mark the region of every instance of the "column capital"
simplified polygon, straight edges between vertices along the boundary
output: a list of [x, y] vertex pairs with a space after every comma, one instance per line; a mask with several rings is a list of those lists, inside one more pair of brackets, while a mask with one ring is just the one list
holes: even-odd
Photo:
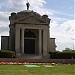
[[25, 28], [20, 28], [23, 30], [25, 30]]
[[20, 29], [20, 27], [16, 26], [16, 29]]

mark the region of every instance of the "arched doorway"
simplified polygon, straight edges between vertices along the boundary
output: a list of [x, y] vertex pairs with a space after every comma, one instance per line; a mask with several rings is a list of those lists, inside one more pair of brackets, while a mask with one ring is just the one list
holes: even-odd
[[24, 53], [27, 54], [35, 54], [35, 41], [36, 37], [34, 32], [31, 30], [25, 30], [24, 34], [25, 32], [24, 37]]

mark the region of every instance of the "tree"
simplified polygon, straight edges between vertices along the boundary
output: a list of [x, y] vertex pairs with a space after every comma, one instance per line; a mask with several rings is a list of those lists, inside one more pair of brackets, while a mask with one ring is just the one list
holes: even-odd
[[75, 50], [73, 50], [69, 48], [64, 48], [66, 49], [61, 51], [64, 52], [75, 52]]

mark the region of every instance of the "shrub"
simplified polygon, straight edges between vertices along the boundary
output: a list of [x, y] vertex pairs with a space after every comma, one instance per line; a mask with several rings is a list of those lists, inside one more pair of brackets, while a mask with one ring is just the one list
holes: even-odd
[[15, 56], [15, 51], [7, 50], [0, 50], [0, 58], [14, 58]]
[[72, 52], [50, 52], [50, 58], [53, 59], [75, 59], [75, 51], [74, 53]]

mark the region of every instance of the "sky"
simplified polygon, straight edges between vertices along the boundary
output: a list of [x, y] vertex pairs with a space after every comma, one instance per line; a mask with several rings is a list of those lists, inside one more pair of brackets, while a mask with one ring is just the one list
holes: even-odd
[[[75, 20], [74, 16], [75, 18], [74, 14], [75, 16], [74, 12], [75, 12], [74, 8], [75, 6], [74, 7], [75, 0], [28, 0], [30, 4], [30, 10], [32, 10], [36, 12], [37, 12], [42, 15], [47, 14], [50, 19], [51, 19], [50, 26], [50, 37], [52, 38], [56, 38], [55, 41], [57, 46], [56, 50], [60, 50], [59, 51], [63, 50], [68, 47], [69, 48], [73, 49], [73, 48], [75, 44], [75, 30], [74, 32], [75, 26]], [[17, 12], [21, 11], [26, 10], [26, 4], [27, 0], [0, 0], [0, 49], [1, 47], [1, 36], [8, 36], [9, 34], [9, 17], [12, 12]]]

